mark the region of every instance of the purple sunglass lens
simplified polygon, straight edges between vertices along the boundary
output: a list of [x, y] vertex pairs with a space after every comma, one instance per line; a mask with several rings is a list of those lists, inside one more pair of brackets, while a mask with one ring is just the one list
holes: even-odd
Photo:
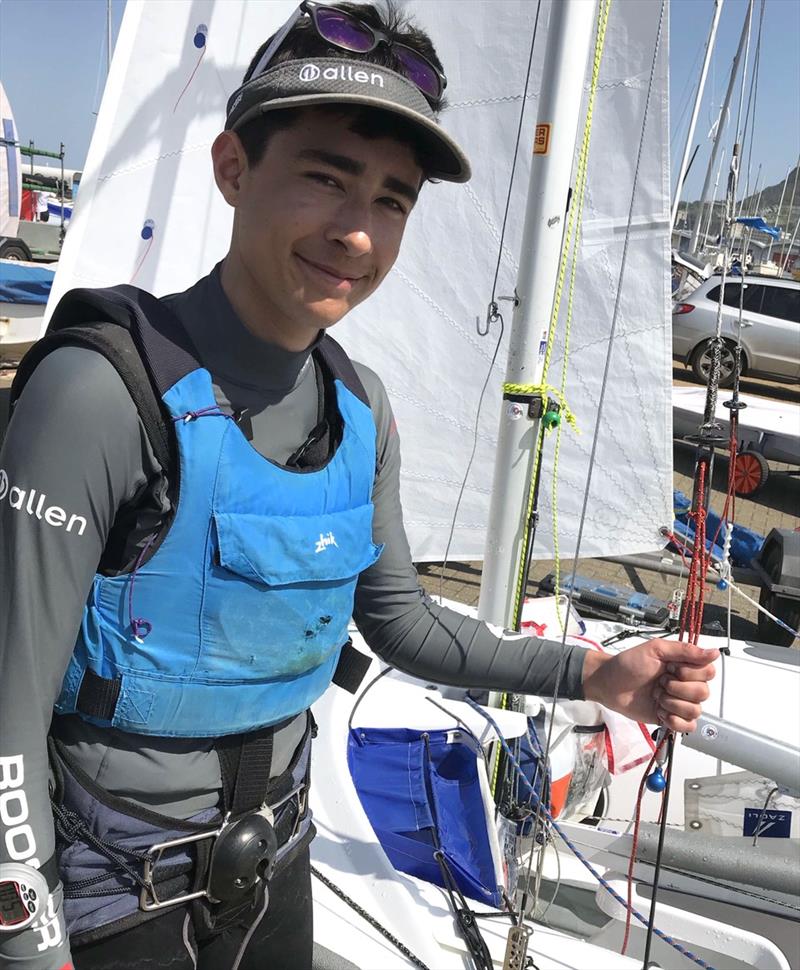
[[319, 34], [326, 40], [342, 48], [355, 52], [366, 53], [375, 46], [375, 37], [370, 29], [345, 13], [327, 9], [321, 9], [316, 11], [316, 24]]
[[435, 99], [439, 98], [442, 92], [441, 81], [437, 72], [429, 62], [414, 51], [402, 45], [396, 44], [393, 49], [398, 59], [403, 66], [405, 75], [425, 94]]

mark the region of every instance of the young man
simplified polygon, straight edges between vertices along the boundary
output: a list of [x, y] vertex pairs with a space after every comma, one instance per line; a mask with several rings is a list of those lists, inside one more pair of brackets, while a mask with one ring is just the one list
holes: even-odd
[[[188, 291], [159, 300], [131, 288], [73, 292], [62, 301], [48, 336], [19, 371], [15, 412], [0, 457], [0, 819], [1, 965], [33, 970], [113, 968], [310, 968], [312, 931], [305, 785], [312, 723], [308, 709], [332, 681], [348, 679], [339, 658], [351, 612], [373, 651], [398, 668], [441, 683], [548, 694], [554, 690], [561, 644], [496, 634], [483, 624], [434, 605], [419, 589], [403, 529], [399, 495], [399, 444], [386, 394], [376, 374], [350, 361], [325, 332], [378, 287], [397, 257], [407, 220], [427, 179], [467, 180], [470, 168], [461, 151], [436, 124], [446, 79], [427, 35], [364, 4], [324, 7], [305, 2], [284, 30], [258, 51], [211, 151], [217, 186], [235, 214], [227, 259]], [[690, 731], [708, 694], [712, 655], [691, 646], [654, 640], [612, 659], [567, 648], [560, 695], [597, 699], [637, 719]], [[28, 926], [13, 889], [22, 883], [35, 918]], [[216, 843], [206, 837], [225, 815], [231, 823]], [[159, 858], [153, 845], [184, 840]]]

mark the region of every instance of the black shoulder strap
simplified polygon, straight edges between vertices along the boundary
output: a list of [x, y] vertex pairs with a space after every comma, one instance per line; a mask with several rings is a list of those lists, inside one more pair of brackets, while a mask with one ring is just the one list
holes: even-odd
[[368, 407], [371, 407], [367, 394], [351, 360], [342, 347], [329, 335], [325, 333], [318, 347], [318, 352], [334, 377], [340, 379], [351, 392]]
[[175, 381], [198, 365], [188, 337], [175, 316], [161, 301], [144, 291], [126, 285], [103, 290], [76, 289], [68, 292], [58, 304], [45, 336], [37, 342], [20, 363], [11, 391], [11, 407], [18, 400], [30, 376], [43, 358], [60, 346], [83, 346], [103, 354], [119, 373], [139, 413], [155, 456], [167, 475], [175, 465], [177, 451], [171, 424], [160, 397]]
[[81, 324], [48, 333], [25, 355], [18, 368], [11, 390], [11, 402], [12, 408], [20, 396], [28, 380], [40, 362], [58, 346], [82, 346], [99, 352], [105, 356], [118, 372], [138, 411], [147, 433], [155, 457], [164, 470], [171, 466], [170, 442], [160, 403], [157, 398], [149, 376], [128, 330], [103, 322]]

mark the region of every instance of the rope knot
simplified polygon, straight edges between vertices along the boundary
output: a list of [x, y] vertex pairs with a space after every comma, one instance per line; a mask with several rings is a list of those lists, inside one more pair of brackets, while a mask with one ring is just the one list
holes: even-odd
[[144, 640], [152, 631], [152, 623], [144, 618], [131, 618], [131, 626], [134, 638], [138, 643], [142, 644]]

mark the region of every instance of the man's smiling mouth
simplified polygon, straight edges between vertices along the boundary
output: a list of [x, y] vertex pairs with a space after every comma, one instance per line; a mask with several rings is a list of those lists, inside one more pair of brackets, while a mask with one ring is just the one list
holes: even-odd
[[342, 292], [349, 292], [353, 287], [363, 276], [344, 275], [340, 270], [321, 264], [295, 253], [304, 270], [315, 279]]

